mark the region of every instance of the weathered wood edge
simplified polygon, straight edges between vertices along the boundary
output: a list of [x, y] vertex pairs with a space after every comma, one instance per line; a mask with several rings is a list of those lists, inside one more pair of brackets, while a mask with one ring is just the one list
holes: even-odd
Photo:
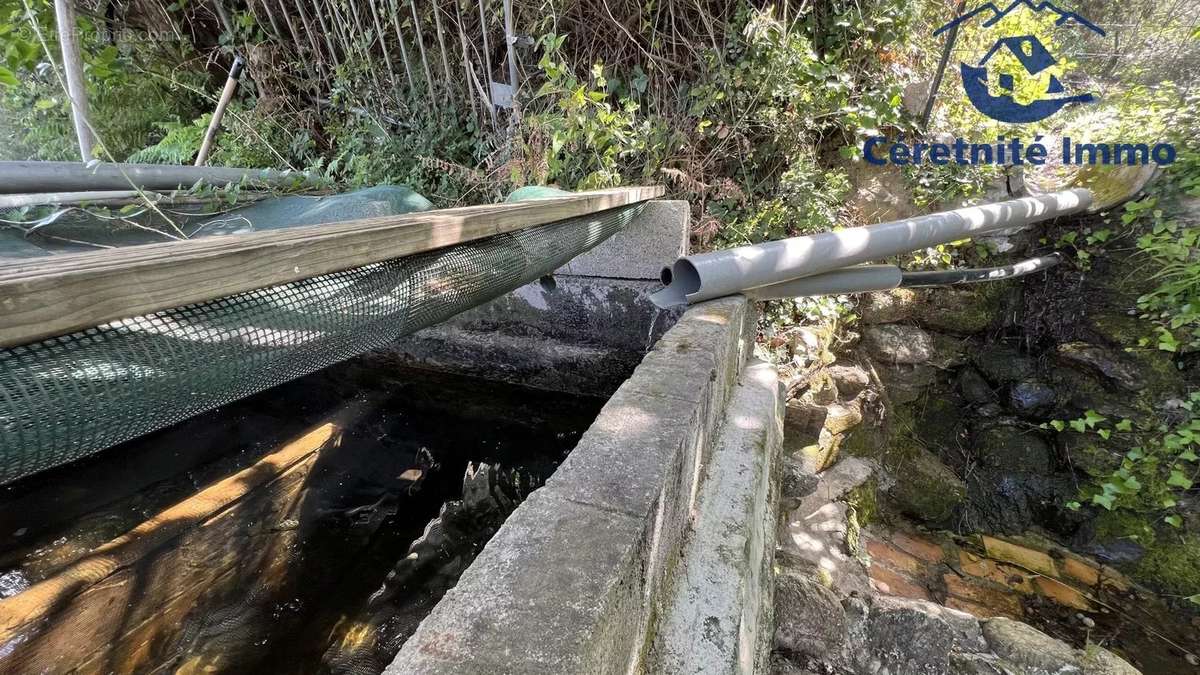
[[12, 347], [122, 319], [348, 269], [564, 219], [584, 216], [662, 196], [662, 186], [642, 186], [595, 191], [516, 203], [466, 207], [273, 231], [71, 254], [0, 264], [0, 347]]

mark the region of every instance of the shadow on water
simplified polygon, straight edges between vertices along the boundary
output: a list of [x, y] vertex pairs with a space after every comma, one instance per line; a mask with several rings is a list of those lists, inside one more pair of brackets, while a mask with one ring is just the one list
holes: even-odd
[[[177, 672], [370, 673], [381, 669], [491, 535], [503, 514], [492, 513], [475, 527], [461, 525], [463, 478], [486, 465], [520, 488], [508, 491], [513, 503], [552, 473], [597, 414], [604, 401], [404, 368], [377, 354], [334, 367], [67, 466], [0, 488], [0, 639], [0, 672], [61, 672], [79, 666], [106, 672]], [[447, 554], [430, 569], [395, 582], [397, 566], [421, 543]], [[424, 530], [440, 514], [434, 526], [469, 535], [460, 546], [449, 546]]]

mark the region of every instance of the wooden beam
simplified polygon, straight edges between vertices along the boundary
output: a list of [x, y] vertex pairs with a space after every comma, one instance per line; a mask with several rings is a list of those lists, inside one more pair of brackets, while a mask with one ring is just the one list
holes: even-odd
[[659, 197], [663, 192], [661, 185], [603, 190], [516, 203], [466, 207], [321, 225], [19, 260], [0, 265], [0, 347], [11, 347], [127, 318], [348, 269], [569, 218], [583, 216]]

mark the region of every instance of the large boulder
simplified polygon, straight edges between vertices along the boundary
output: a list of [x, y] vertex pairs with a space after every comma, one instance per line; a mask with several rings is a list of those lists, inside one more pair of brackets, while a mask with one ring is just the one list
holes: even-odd
[[776, 648], [797, 655], [821, 659], [836, 653], [847, 640], [846, 617], [839, 599], [832, 591], [807, 577], [792, 573], [783, 573], [776, 578], [775, 593], [775, 626], [774, 643]]
[[1024, 623], [1006, 618], [1000, 617], [987, 620], [982, 625], [982, 632], [990, 648], [1000, 657], [1016, 665], [1037, 673], [1056, 673], [1063, 672], [1064, 667], [1074, 666], [1076, 661], [1075, 650], [1068, 645]]
[[[877, 598], [871, 610], [869, 622], [866, 660], [867, 670], [880, 673], [884, 667], [891, 673], [903, 673], [907, 675], [946, 675], [951, 673], [949, 659], [951, 652], [965, 647], [979, 649], [979, 629], [972, 618], [960, 612], [922, 601]], [[871, 669], [876, 663], [881, 667], [876, 670]]]
[[997, 325], [1005, 314], [1004, 309], [1010, 305], [1012, 288], [1001, 284], [981, 284], [970, 287], [954, 287], [916, 290], [903, 288], [864, 294], [858, 309], [861, 321], [864, 325], [883, 324], [912, 320], [925, 327], [936, 331], [960, 335], [968, 335], [984, 331]]
[[900, 324], [886, 324], [877, 326], [869, 326], [863, 333], [863, 343], [872, 357], [885, 363], [910, 365], [928, 362], [934, 357], [935, 351], [934, 341], [928, 333], [915, 326]]
[[1062, 673], [1080, 673], [1084, 675], [1141, 675], [1139, 671], [1121, 658], [1098, 646], [1090, 646], [1085, 650], [1078, 650], [1026, 624], [1006, 618], [993, 618], [982, 623], [982, 631], [988, 645], [996, 655], [1030, 675], [1058, 675]]

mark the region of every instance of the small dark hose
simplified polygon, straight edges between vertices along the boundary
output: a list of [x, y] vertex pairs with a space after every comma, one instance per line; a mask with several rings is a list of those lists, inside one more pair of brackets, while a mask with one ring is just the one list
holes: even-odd
[[938, 271], [906, 272], [902, 273], [901, 287], [922, 287], [952, 285], [1000, 280], [1020, 277], [1054, 267], [1062, 261], [1061, 254], [1055, 253], [1050, 255], [1025, 260], [1011, 265], [987, 268]]

